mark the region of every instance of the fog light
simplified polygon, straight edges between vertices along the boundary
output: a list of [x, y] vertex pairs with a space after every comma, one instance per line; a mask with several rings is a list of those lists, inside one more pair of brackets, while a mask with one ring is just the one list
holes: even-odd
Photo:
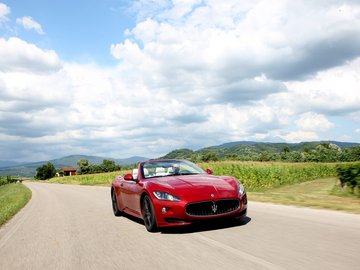
[[162, 213], [166, 213], [168, 210], [168, 208], [164, 207], [162, 209]]

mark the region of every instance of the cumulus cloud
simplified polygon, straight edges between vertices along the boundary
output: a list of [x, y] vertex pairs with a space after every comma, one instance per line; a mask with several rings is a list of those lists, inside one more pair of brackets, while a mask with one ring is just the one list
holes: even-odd
[[284, 135], [280, 135], [279, 137], [283, 139], [287, 142], [297, 143], [300, 142], [311, 141], [318, 140], [319, 138], [318, 134], [316, 132], [310, 131], [292, 131], [294, 132], [290, 132]]
[[312, 79], [304, 81], [288, 82], [285, 83], [289, 91], [287, 102], [292, 104], [296, 109], [307, 111], [314, 110], [323, 114], [338, 115], [347, 115], [358, 112], [360, 111], [360, 96], [358, 93], [360, 85], [360, 57], [343, 65], [324, 71], [320, 72]]
[[307, 112], [309, 113], [305, 113], [300, 116], [299, 120], [296, 121], [297, 126], [302, 130], [311, 131], [325, 131], [331, 128], [335, 127], [336, 126], [332, 123], [323, 115], [311, 112]]
[[[4, 148], [4, 142], [22, 142], [15, 145], [7, 153], [9, 159], [16, 159], [20, 155], [35, 160], [77, 153], [117, 157], [139, 156], [158, 157], [176, 148], [188, 147], [193, 149], [237, 140], [256, 140], [296, 142], [323, 139], [324, 134], [330, 137], [335, 126], [332, 116], [359, 122], [360, 111], [358, 90], [360, 86], [360, 4], [355, 1], [238, 1], [156, 0], [146, 1], [132, 1], [138, 20], [134, 27], [125, 31], [126, 39], [109, 46], [111, 55], [119, 61], [115, 68], [101, 67], [95, 64], [63, 63], [55, 51], [43, 49], [19, 38], [0, 39], [0, 147]], [[357, 126], [349, 131], [352, 135]]]
[[3, 22], [7, 21], [8, 19], [7, 15], [10, 14], [10, 7], [9, 7], [3, 3], [0, 3], [0, 23]]
[[32, 72], [40, 72], [45, 73], [59, 70], [61, 67], [61, 63], [55, 51], [51, 50], [45, 50], [41, 49], [35, 45], [18, 38], [13, 37], [8, 39], [0, 38], [0, 71], [7, 72], [25, 71]]
[[186, 16], [177, 16], [179, 9], [184, 6], [184, 1], [175, 2], [169, 8], [161, 4], [156, 16], [138, 23], [130, 32], [133, 39], [112, 46], [112, 52], [115, 57], [130, 61], [132, 49], [137, 47], [140, 51], [136, 55], [148, 59], [156, 60], [157, 64], [165, 67], [161, 70], [176, 69], [191, 72], [195, 68], [215, 70], [217, 74], [230, 79], [254, 77], [264, 74], [270, 79], [293, 80], [314, 76], [316, 72], [333, 67], [355, 58], [360, 55], [360, 22], [359, 18], [360, 10], [360, 5], [340, 4], [334, 1], [330, 2], [321, 1], [310, 3], [287, 1], [255, 1], [251, 4], [245, 5], [238, 1], [229, 1], [225, 4], [218, 4], [218, 1], [206, 1], [201, 5], [196, 5], [198, 1], [189, 1], [186, 6]]
[[[146, 19], [140, 20], [134, 28], [127, 30], [128, 38], [123, 42], [111, 45], [111, 54], [125, 65], [127, 74], [142, 81], [147, 87], [176, 93], [183, 102], [187, 102], [189, 92], [193, 93], [192, 102], [222, 103], [227, 102], [238, 105], [263, 99], [270, 95], [288, 91], [286, 81], [300, 82], [317, 77], [321, 73], [340, 65], [344, 65], [360, 56], [360, 5], [347, 1], [340, 3], [336, 1], [304, 2], [282, 1], [254, 1], [250, 3], [231, 1], [224, 3], [213, 1], [173, 1], [171, 5], [166, 1], [153, 1], [155, 12], [148, 15]], [[259, 81], [255, 78], [266, 78]], [[137, 1], [137, 5], [143, 2]]]
[[45, 34], [42, 28], [42, 26], [31, 17], [29, 16], [24, 16], [24, 17], [16, 19], [16, 23], [22, 25], [25, 29], [29, 30], [33, 30], [37, 32], [37, 33], [42, 35]]

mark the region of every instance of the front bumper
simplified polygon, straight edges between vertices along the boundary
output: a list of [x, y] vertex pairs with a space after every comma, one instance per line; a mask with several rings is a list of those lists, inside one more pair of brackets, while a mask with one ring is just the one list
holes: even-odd
[[184, 201], [176, 202], [157, 200], [153, 201], [155, 212], [157, 224], [158, 227], [180, 226], [189, 225], [195, 222], [207, 220], [213, 220], [217, 219], [222, 218], [232, 217], [240, 219], [246, 216], [247, 210], [247, 198], [246, 193], [239, 198], [229, 198], [211, 201], [215, 206], [217, 202], [223, 200], [232, 200], [236, 199], [239, 200], [239, 204], [237, 208], [227, 213], [215, 213], [208, 215], [204, 215], [198, 216], [190, 215], [186, 212], [186, 208], [189, 204], [200, 203], [202, 202], [188, 202]]

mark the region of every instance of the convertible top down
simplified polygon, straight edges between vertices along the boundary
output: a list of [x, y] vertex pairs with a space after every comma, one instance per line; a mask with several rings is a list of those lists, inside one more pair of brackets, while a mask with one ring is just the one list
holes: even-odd
[[247, 201], [246, 192], [240, 181], [231, 176], [214, 176], [209, 168], [205, 171], [189, 161], [183, 160], [151, 160], [139, 163], [138, 168], [133, 170], [132, 174], [126, 174], [115, 178], [112, 183], [111, 188], [111, 195], [113, 211], [116, 216], [126, 213], [144, 220], [145, 228], [151, 232], [157, 230], [158, 227], [179, 226], [188, 225], [196, 221], [219, 218], [232, 217], [240, 219], [246, 216], [247, 206]]

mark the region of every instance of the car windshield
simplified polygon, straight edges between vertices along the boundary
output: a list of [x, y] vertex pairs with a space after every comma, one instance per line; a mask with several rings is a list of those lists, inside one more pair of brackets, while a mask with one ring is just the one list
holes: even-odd
[[204, 174], [205, 172], [200, 168], [191, 162], [187, 161], [179, 160], [164, 160], [162, 161], [150, 161], [143, 163], [142, 168], [144, 178], [161, 177], [165, 176], [178, 175], [185, 175]]

